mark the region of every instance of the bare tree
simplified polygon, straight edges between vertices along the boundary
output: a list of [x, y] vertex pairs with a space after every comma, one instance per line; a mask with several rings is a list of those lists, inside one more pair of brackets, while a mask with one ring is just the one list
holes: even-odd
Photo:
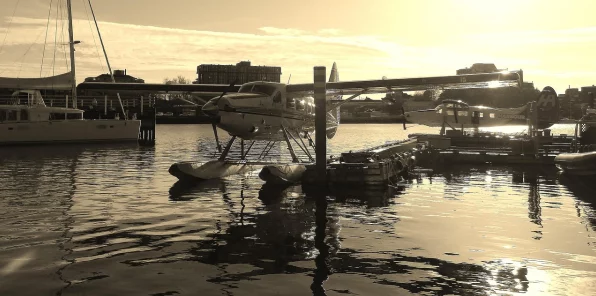
[[179, 75], [175, 78], [171, 78], [173, 79], [167, 78], [169, 77], [164, 78], [163, 83], [166, 84], [170, 85], [173, 84], [189, 84], [191, 83], [190, 79], [187, 78], [181, 75]]

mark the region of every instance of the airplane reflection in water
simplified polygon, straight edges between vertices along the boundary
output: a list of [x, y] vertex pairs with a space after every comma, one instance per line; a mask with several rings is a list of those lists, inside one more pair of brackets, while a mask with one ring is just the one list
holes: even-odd
[[[211, 280], [221, 283], [240, 284], [257, 276], [279, 273], [309, 274], [313, 276], [312, 290], [314, 295], [325, 295], [325, 290], [340, 292], [350, 291], [351, 281], [345, 282], [348, 276], [356, 274], [367, 274], [354, 280], [376, 285], [374, 290], [384, 291], [381, 286], [399, 287], [415, 293], [428, 292], [446, 294], [482, 294], [492, 291], [515, 293], [528, 292], [537, 273], [545, 272], [538, 267], [528, 266], [528, 262], [503, 258], [484, 261], [480, 264], [464, 262], [458, 263], [439, 258], [421, 256], [394, 245], [395, 251], [389, 252], [378, 246], [367, 245], [365, 254], [361, 253], [365, 247], [353, 244], [360, 239], [372, 241], [376, 231], [386, 235], [385, 231], [393, 232], [401, 218], [396, 211], [401, 209], [399, 194], [415, 184], [411, 182], [391, 191], [355, 192], [335, 189], [324, 203], [317, 202], [316, 193], [300, 186], [278, 187], [264, 184], [257, 193], [262, 206], [257, 212], [245, 213], [243, 200], [254, 196], [254, 189], [245, 189], [241, 191], [242, 208], [224, 232], [213, 234], [213, 245], [198, 244], [196, 254], [204, 254], [197, 260], [211, 264], [251, 264], [255, 269], [242, 273], [226, 274]], [[529, 221], [542, 228], [542, 212], [539, 186], [553, 186], [557, 184], [556, 170], [535, 170], [502, 168], [502, 174], [510, 176], [510, 182], [528, 188], [527, 210]], [[465, 181], [470, 175], [470, 169], [456, 169], [419, 176], [417, 183], [442, 176], [449, 182]], [[355, 224], [368, 225], [376, 230], [364, 235], [371, 238], [355, 238], [362, 232], [342, 231], [342, 227], [352, 228]], [[197, 196], [206, 188], [197, 187], [171, 199], [188, 201]], [[211, 183], [208, 190], [219, 190], [226, 200], [226, 179]], [[303, 267], [296, 262], [314, 260], [315, 270]], [[434, 270], [436, 274], [419, 277], [413, 275], [424, 270]], [[539, 240], [543, 234], [538, 231], [533, 238]], [[327, 282], [337, 276], [343, 280]], [[391, 237], [396, 243], [400, 243], [400, 238]], [[367, 214], [361, 211], [374, 211], [376, 214]], [[368, 210], [360, 210], [359, 205], [364, 205]], [[376, 209], [382, 209], [383, 216]], [[483, 174], [481, 169], [476, 174]]]

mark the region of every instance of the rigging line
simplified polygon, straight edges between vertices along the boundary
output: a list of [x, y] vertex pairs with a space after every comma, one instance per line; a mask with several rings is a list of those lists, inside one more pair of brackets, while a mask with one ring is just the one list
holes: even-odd
[[57, 36], [58, 36], [57, 32], [59, 16], [60, 0], [58, 4], [56, 7], [56, 16], [55, 29], [54, 48], [52, 64], [52, 76], [55, 76], [55, 63], [57, 44]]
[[40, 31], [36, 38], [31, 44], [22, 56], [21, 55], [20, 62], [21, 62], [17, 76], [17, 78], [20, 77], [20, 73], [22, 69], [23, 61], [24, 58], [30, 50], [37, 42], [41, 36], [43, 32], [44, 31]]
[[44, 45], [42, 55], [42, 59], [40, 69], [40, 77], [42, 77], [43, 66], [44, 62], [46, 46], [47, 42], [47, 35], [49, 27], [49, 23], [50, 19], [51, 11], [53, 0], [50, 0], [50, 5], [49, 7], [47, 20], [46, 27], [46, 32], [44, 41]]
[[5, 33], [2, 44], [0, 46], [0, 53], [2, 52], [2, 48], [3, 50], [5, 44], [6, 38], [10, 30], [11, 25], [13, 21], [14, 17], [15, 14], [18, 6], [20, 2], [20, 0], [18, 0], [13, 11], [13, 13], [11, 17], [11, 19], [8, 25], [7, 30]]
[[99, 53], [98, 48], [95, 37], [94, 31], [92, 28], [89, 16], [87, 7], [85, 3], [85, 0], [81, 0], [83, 3], [83, 7], [85, 8], [85, 12], [87, 17], [90, 30], [94, 43], [98, 60], [99, 60], [102, 71], [105, 71], [105, 69], [101, 58]]
[[68, 45], [70, 49], [70, 40], [66, 43], [64, 38], [65, 34], [65, 27], [64, 29], [65, 23], [69, 22], [68, 21], [67, 18], [67, 9], [66, 5], [67, 5], [66, 1], [62, 1], [64, 5], [62, 9], [62, 14], [65, 18], [62, 20], [61, 35], [61, 40], [62, 49], [64, 56], [65, 65], [66, 69], [66, 72], [69, 72], [69, 67], [68, 60], [66, 52], [66, 46], [68, 43]]

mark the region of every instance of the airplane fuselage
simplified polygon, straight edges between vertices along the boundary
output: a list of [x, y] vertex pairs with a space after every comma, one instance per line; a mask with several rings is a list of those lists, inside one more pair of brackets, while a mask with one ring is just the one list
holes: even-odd
[[[313, 97], [288, 98], [285, 89], [285, 84], [264, 82], [243, 84], [238, 93], [234, 93], [212, 99], [203, 107], [203, 111], [209, 115], [218, 116], [220, 121], [216, 125], [231, 135], [246, 140], [259, 140], [284, 141], [283, 127], [294, 136], [301, 134], [314, 132], [314, 123], [315, 109]], [[328, 116], [327, 123], [328, 127], [336, 125], [334, 116]]]

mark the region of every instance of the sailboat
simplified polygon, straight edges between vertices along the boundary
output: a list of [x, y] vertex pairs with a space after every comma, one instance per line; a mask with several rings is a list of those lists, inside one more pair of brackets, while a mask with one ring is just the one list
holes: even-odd
[[[70, 71], [56, 76], [37, 78], [10, 78], [0, 77], [0, 88], [17, 89], [12, 95], [9, 104], [0, 105], [0, 145], [23, 144], [74, 143], [137, 141], [141, 124], [140, 120], [129, 120], [126, 116], [120, 97], [118, 97], [125, 118], [86, 120], [83, 116], [84, 111], [77, 108], [77, 98], [75, 72], [75, 62], [74, 45], [79, 41], [74, 41], [73, 34], [71, 0], [67, 0], [70, 59]], [[68, 96], [66, 96], [66, 107], [54, 107], [46, 105], [40, 90], [55, 90], [72, 91], [72, 107], [68, 107]], [[114, 82], [113, 74], [109, 65], [97, 23], [95, 21], [109, 71]]]

